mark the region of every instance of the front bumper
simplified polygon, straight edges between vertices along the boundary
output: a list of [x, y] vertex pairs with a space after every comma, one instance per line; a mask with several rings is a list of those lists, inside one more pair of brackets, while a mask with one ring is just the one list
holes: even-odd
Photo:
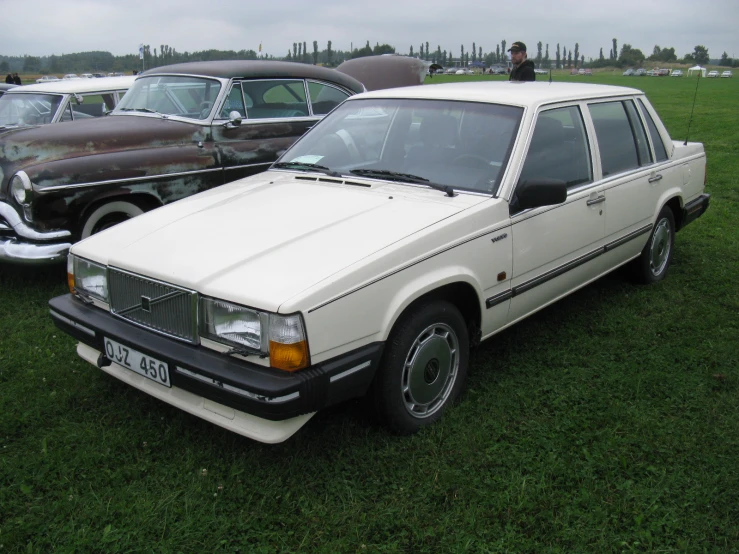
[[27, 225], [10, 205], [0, 201], [0, 261], [29, 265], [45, 265], [64, 261], [71, 244], [71, 233], [65, 230], [45, 232], [36, 231]]
[[[167, 402], [225, 427], [229, 427], [184, 406], [173, 398], [169, 391], [185, 391], [190, 394], [189, 401], [196, 403], [210, 402], [223, 411], [235, 410], [240, 413], [273, 422], [283, 422], [315, 412], [324, 407], [364, 394], [371, 382], [382, 354], [384, 343], [374, 343], [294, 373], [288, 373], [256, 364], [202, 347], [185, 343], [133, 325], [103, 310], [86, 304], [68, 294], [52, 299], [49, 303], [52, 319], [59, 328], [80, 341], [78, 351], [83, 358], [132, 385]], [[142, 377], [110, 361], [104, 354], [104, 336], [169, 364], [171, 389]], [[232, 429], [241, 434], [262, 440], [243, 430]]]

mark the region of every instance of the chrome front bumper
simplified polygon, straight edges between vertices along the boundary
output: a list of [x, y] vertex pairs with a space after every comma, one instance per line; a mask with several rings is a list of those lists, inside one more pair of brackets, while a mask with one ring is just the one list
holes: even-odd
[[27, 225], [13, 208], [4, 202], [0, 202], [0, 262], [8, 262], [27, 265], [40, 265], [58, 263], [66, 259], [67, 252], [71, 246], [71, 232], [64, 230], [45, 232], [36, 231]]

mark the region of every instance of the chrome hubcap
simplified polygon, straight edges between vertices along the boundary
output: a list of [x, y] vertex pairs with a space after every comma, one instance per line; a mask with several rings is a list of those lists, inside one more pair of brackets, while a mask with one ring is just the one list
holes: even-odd
[[671, 245], [671, 232], [669, 223], [667, 219], [663, 218], [657, 224], [651, 239], [649, 260], [651, 273], [656, 276], [660, 275], [664, 270], [669, 257]]
[[416, 338], [407, 355], [403, 369], [401, 384], [405, 408], [413, 416], [419, 418], [429, 417], [440, 409], [448, 398], [456, 380], [459, 363], [459, 343], [455, 332], [446, 324], [437, 323], [428, 327]]

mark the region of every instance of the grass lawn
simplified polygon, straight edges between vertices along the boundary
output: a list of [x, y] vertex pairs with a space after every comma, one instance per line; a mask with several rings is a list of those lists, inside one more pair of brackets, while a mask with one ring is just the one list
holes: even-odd
[[[51, 297], [65, 292], [63, 267], [46, 270], [0, 267], [0, 552], [430, 552], [716, 552], [739, 552], [739, 182], [739, 79], [701, 79], [689, 138], [706, 143], [711, 208], [705, 215], [676, 236], [674, 261], [667, 280], [650, 287], [632, 285], [618, 271], [486, 342], [472, 354], [468, 391], [440, 423], [412, 437], [392, 437], [365, 416], [360, 402], [348, 403], [320, 413], [287, 443], [269, 446], [250, 441], [183, 413], [113, 379], [76, 357], [73, 340], [52, 326], [46, 304]], [[554, 75], [556, 79], [624, 85], [645, 89], [675, 139], [685, 140], [696, 79], [629, 77], [604, 73], [591, 78]], [[429, 83], [475, 78], [436, 76]]]

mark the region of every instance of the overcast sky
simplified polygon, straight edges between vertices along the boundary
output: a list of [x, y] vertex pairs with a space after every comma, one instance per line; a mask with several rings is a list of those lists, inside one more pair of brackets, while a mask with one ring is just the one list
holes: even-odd
[[711, 58], [719, 58], [725, 50], [731, 58], [739, 55], [739, 0], [613, 0], [607, 1], [541, 0], [489, 2], [466, 0], [428, 0], [422, 3], [399, 0], [380, 0], [357, 2], [342, 0], [279, 0], [258, 2], [251, 0], [43, 0], [0, 0], [3, 26], [0, 54], [40, 56], [98, 50], [120, 55], [137, 52], [140, 42], [156, 48], [165, 43], [179, 51], [258, 49], [261, 42], [264, 53], [283, 57], [295, 42], [307, 42], [309, 52], [315, 39], [322, 51], [330, 39], [334, 50], [347, 50], [363, 46], [367, 42], [393, 45], [398, 53], [407, 53], [411, 45], [416, 53], [421, 43], [428, 43], [432, 51], [438, 46], [458, 56], [462, 43], [469, 52], [473, 42], [485, 52], [494, 51], [501, 40], [526, 42], [530, 56], [536, 55], [536, 42], [549, 43], [550, 57], [554, 59], [557, 43], [571, 51], [577, 41], [582, 56], [598, 58], [600, 47], [607, 58], [613, 38], [617, 38], [619, 51], [626, 42], [649, 56], [655, 46], [675, 48], [679, 59], [700, 44], [707, 48]]

